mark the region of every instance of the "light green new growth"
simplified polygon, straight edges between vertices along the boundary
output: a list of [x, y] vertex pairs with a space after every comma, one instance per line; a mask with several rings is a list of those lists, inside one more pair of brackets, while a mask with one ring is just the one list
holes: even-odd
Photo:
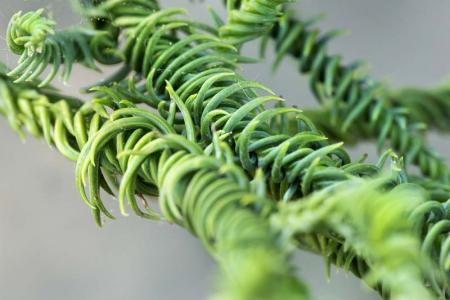
[[[410, 185], [400, 186], [388, 193], [381, 192], [386, 179], [379, 179], [372, 182], [366, 182], [359, 180], [349, 181], [326, 189], [300, 202], [285, 204], [281, 204], [280, 212], [273, 217], [273, 223], [286, 234], [293, 237], [300, 234], [307, 234], [315, 232], [325, 232], [334, 239], [344, 241], [344, 247], [361, 256], [366, 257], [370, 270], [364, 279], [371, 285], [381, 283], [383, 291], [389, 291], [391, 299], [434, 299], [423, 285], [423, 277], [437, 275], [428, 273], [432, 270], [426, 259], [421, 255], [420, 246], [413, 230], [413, 223], [407, 218], [413, 213], [414, 209], [426, 200], [426, 194], [420, 188]], [[330, 249], [323, 249], [323, 255], [328, 257]]]

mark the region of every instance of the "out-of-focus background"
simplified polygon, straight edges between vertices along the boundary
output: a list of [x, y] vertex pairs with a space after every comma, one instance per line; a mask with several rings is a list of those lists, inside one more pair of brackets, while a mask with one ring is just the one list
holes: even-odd
[[[95, 226], [88, 209], [81, 201], [74, 183], [74, 165], [42, 142], [30, 138], [24, 143], [11, 131], [4, 119], [0, 119], [0, 299], [16, 300], [89, 299], [150, 299], [161, 300], [184, 299], [205, 299], [212, 289], [216, 272], [214, 263], [194, 237], [176, 226], [142, 220], [134, 216], [107, 223], [101, 230]], [[395, 0], [304, 0], [296, 5], [299, 15], [310, 17], [325, 14], [326, 18], [317, 24], [322, 29], [349, 29], [351, 34], [330, 43], [330, 52], [341, 53], [347, 62], [362, 58], [369, 63], [374, 78], [388, 82], [395, 87], [409, 85], [432, 86], [444, 81], [450, 72], [450, 22], [448, 18], [450, 11], [450, 1]], [[342, 271], [333, 274], [330, 280], [326, 280], [322, 258], [300, 252], [295, 258], [299, 274], [309, 285], [315, 299], [379, 299], [357, 280]], [[278, 74], [272, 75], [268, 64], [246, 66], [244, 72], [247, 77], [266, 83], [293, 104], [307, 108], [316, 104], [307, 90], [307, 82], [297, 74], [295, 61], [286, 58]], [[42, 7], [49, 9], [56, 20], [63, 26], [80, 23], [81, 19], [73, 13], [68, 0], [0, 0], [0, 59], [12, 67], [18, 59], [7, 50], [4, 40], [7, 24], [12, 14], [19, 10], [26, 11]], [[210, 0], [196, 5], [184, 0], [161, 0], [163, 7], [181, 6], [189, 8], [192, 18], [210, 21], [205, 9], [209, 5], [221, 11], [221, 0]], [[103, 75], [76, 68], [69, 85], [61, 86], [65, 91], [74, 92], [78, 87], [92, 83]], [[450, 159], [450, 136], [440, 137], [433, 133], [429, 142]], [[372, 159], [377, 158], [372, 146], [363, 145], [351, 150], [357, 156], [367, 151]]]

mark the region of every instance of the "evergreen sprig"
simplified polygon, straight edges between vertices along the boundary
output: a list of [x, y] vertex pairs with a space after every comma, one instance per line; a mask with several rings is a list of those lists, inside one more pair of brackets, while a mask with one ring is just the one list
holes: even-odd
[[[23, 136], [23, 129], [53, 145], [66, 157], [76, 162], [76, 183], [82, 197], [100, 226], [103, 216], [114, 218], [100, 195], [100, 188], [118, 197], [121, 214], [127, 215], [128, 208], [141, 217], [176, 223], [196, 235], [217, 261], [225, 276], [215, 299], [309, 299], [305, 286], [295, 278], [288, 256], [295, 247], [323, 255], [328, 263], [342, 267], [363, 278], [382, 295], [394, 299], [422, 299], [447, 298], [449, 293], [450, 245], [448, 211], [450, 192], [446, 177], [447, 166], [423, 147], [422, 138], [413, 143], [412, 127], [404, 122], [422, 122], [445, 129], [447, 93], [415, 91], [382, 99], [376, 86], [354, 76], [355, 68], [340, 67], [339, 58], [326, 56], [325, 41], [334, 34], [321, 39], [305, 25], [284, 12], [283, 5], [289, 1], [227, 1], [229, 15], [225, 24], [215, 15], [219, 29], [188, 19], [181, 8], [161, 9], [156, 1], [132, 0], [82, 0], [78, 10], [91, 21], [92, 28], [74, 27], [73, 35], [55, 31], [56, 24], [44, 16], [41, 10], [14, 16], [8, 29], [8, 43], [12, 51], [22, 56], [15, 70], [0, 67], [0, 113], [7, 118], [11, 127]], [[303, 113], [298, 108], [283, 107], [282, 99], [260, 83], [247, 80], [237, 73], [237, 66], [250, 60], [241, 56], [236, 46], [269, 33], [277, 39], [279, 59], [287, 53], [298, 56], [305, 71], [313, 71], [312, 89], [322, 99], [350, 99], [348, 103], [336, 100], [319, 111]], [[95, 69], [95, 61], [106, 64], [122, 64], [119, 72], [91, 89], [92, 101], [84, 102], [62, 95], [48, 85], [63, 63], [66, 80], [72, 65], [79, 62]], [[409, 161], [418, 163], [429, 177], [411, 176], [404, 170], [404, 159], [390, 150], [381, 155], [378, 164], [352, 161], [340, 142], [330, 143], [327, 139], [354, 136], [370, 137], [374, 131], [383, 142], [387, 137], [385, 131], [392, 129], [391, 144]], [[359, 123], [364, 130], [345, 125], [345, 135], [338, 130], [323, 133], [316, 128], [334, 128], [322, 119], [323, 114], [336, 123], [345, 114], [344, 124]], [[145, 195], [159, 196], [160, 214], [146, 203]], [[364, 116], [378, 125], [380, 113], [393, 119], [382, 128], [370, 126]], [[427, 107], [427, 116], [418, 108], [422, 97], [438, 99]], [[438, 105], [443, 108], [438, 121], [430, 119]], [[38, 78], [50, 64], [52, 72], [42, 82]], [[392, 160], [390, 176], [382, 175], [388, 159]], [[351, 104], [356, 111], [346, 112], [344, 108]], [[407, 117], [405, 111], [417, 112]], [[271, 109], [269, 103], [278, 103]]]
[[[268, 36], [274, 39], [276, 50], [275, 69], [286, 55], [294, 57], [298, 62], [298, 68], [300, 72], [309, 76], [311, 90], [324, 109], [314, 112], [315, 119], [320, 119], [323, 130], [329, 130], [331, 134], [354, 142], [360, 139], [376, 139], [378, 150], [384, 150], [387, 146], [396, 150], [400, 155], [404, 156], [406, 165], [413, 164], [419, 166], [424, 175], [441, 181], [446, 184], [450, 184], [450, 170], [444, 159], [435, 150], [428, 146], [426, 139], [427, 124], [420, 121], [428, 119], [427, 110], [419, 111], [413, 106], [409, 105], [403, 100], [390, 101], [390, 95], [386, 92], [387, 88], [360, 71], [362, 63], [343, 64], [341, 55], [329, 55], [327, 47], [330, 41], [343, 32], [338, 30], [321, 34], [320, 30], [314, 27], [315, 22], [302, 20], [287, 12], [272, 30]], [[426, 106], [431, 110], [442, 103], [448, 117], [448, 100], [441, 103], [433, 102]], [[261, 51], [266, 51], [264, 42]], [[429, 125], [433, 126], [435, 120]]]

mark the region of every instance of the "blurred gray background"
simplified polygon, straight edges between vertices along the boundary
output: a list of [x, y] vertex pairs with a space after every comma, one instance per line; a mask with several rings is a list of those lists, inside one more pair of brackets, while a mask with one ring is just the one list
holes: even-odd
[[[184, 299], [205, 299], [212, 288], [216, 272], [215, 265], [197, 240], [184, 230], [168, 224], [145, 221], [134, 217], [123, 218], [106, 224], [102, 230], [96, 227], [87, 208], [81, 201], [74, 184], [74, 165], [42, 142], [30, 138], [24, 143], [12, 132], [4, 119], [0, 120], [0, 299], [16, 300], [89, 299], [150, 299], [161, 300]], [[347, 62], [362, 58], [370, 64], [373, 77], [387, 82], [394, 87], [409, 85], [432, 86], [446, 80], [450, 69], [450, 19], [450, 2], [442, 0], [427, 1], [415, 0], [304, 0], [297, 4], [300, 15], [311, 17], [322, 13], [327, 17], [318, 24], [323, 30], [339, 28], [349, 29], [351, 34], [336, 40], [330, 45], [331, 53], [341, 53]], [[324, 272], [324, 266], [320, 257], [301, 253], [294, 258], [300, 275], [309, 285], [315, 299], [379, 299], [376, 295], [351, 276], [341, 271], [327, 282]], [[306, 81], [298, 75], [294, 61], [286, 59], [278, 73], [272, 76], [268, 63], [246, 67], [243, 72], [249, 77], [265, 83], [288, 99], [289, 103], [305, 107], [316, 105], [307, 89]], [[81, 19], [72, 13], [68, 0], [0, 0], [0, 59], [13, 66], [17, 58], [9, 53], [5, 46], [4, 38], [8, 21], [12, 14], [19, 10], [25, 11], [42, 7], [52, 10], [54, 18], [63, 26], [80, 23]], [[93, 82], [102, 76], [76, 67], [69, 85], [59, 85], [66, 91], [74, 92], [79, 87]], [[190, 8], [190, 14], [195, 18], [209, 21], [204, 4], [191, 4], [185, 0], [163, 0], [163, 7], [181, 6]], [[429, 142], [450, 160], [450, 139], [432, 134]], [[351, 150], [356, 156], [368, 151], [372, 159], [377, 158], [372, 146], [363, 145]], [[210, 0], [205, 3], [221, 10], [220, 0]]]

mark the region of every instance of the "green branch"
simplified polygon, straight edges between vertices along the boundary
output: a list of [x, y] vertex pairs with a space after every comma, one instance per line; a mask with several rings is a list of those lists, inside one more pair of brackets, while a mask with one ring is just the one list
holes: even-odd
[[[382, 283], [382, 290], [388, 294], [390, 299], [433, 299], [432, 294], [423, 286], [423, 278], [428, 277], [431, 281], [435, 280], [435, 274], [430, 273], [430, 265], [426, 258], [421, 251], [418, 237], [414, 233], [413, 223], [409, 221], [408, 217], [418, 205], [426, 201], [425, 194], [421, 190], [411, 186], [397, 188], [387, 193], [379, 188], [387, 183], [382, 179], [371, 182], [366, 182], [359, 180], [349, 181], [324, 190], [302, 201], [281, 205], [279, 214], [272, 218], [277, 227], [288, 233], [289, 238], [321, 231], [335, 239], [344, 239], [345, 248], [366, 258], [370, 269], [365, 278], [369, 285], [376, 287], [377, 283]], [[325, 250], [324, 256], [330, 255]]]
[[305, 22], [287, 14], [270, 33], [276, 44], [276, 60], [274, 64], [275, 68], [287, 54], [293, 57], [298, 61], [300, 71], [310, 76], [310, 86], [315, 96], [326, 108], [325, 115], [328, 119], [329, 126], [323, 126], [324, 129], [332, 128], [332, 135], [336, 131], [348, 139], [355, 140], [361, 138], [376, 138], [379, 150], [383, 149], [387, 144], [404, 157], [407, 165], [414, 164], [420, 167], [424, 174], [448, 184], [450, 180], [450, 169], [441, 156], [429, 147], [425, 137], [426, 130], [424, 124], [416, 122], [414, 117], [410, 117], [408, 106], [386, 99], [384, 87], [365, 75], [361, 75], [359, 62], [343, 66], [341, 56], [328, 54], [327, 46], [329, 41], [341, 32], [335, 31], [321, 35], [319, 30], [311, 27], [312, 22]]
[[[93, 102], [63, 101], [53, 93], [46, 94], [32, 83], [40, 71], [31, 64], [24, 68], [32, 72], [28, 84], [16, 84], [0, 73], [0, 112], [7, 117], [12, 127], [20, 132], [24, 126], [36, 136], [42, 136], [70, 159], [77, 161], [76, 176], [78, 189], [100, 225], [103, 215], [114, 218], [100, 197], [100, 188], [118, 196], [121, 214], [126, 214], [129, 206], [136, 215], [151, 219], [165, 219], [183, 226], [200, 238], [228, 275], [224, 290], [216, 299], [276, 299], [307, 298], [305, 288], [294, 279], [288, 260], [289, 242], [279, 238], [293, 232], [301, 233], [296, 240], [298, 247], [326, 254], [328, 261], [353, 270], [357, 275], [371, 278], [372, 287], [380, 282], [385, 292], [396, 298], [423, 299], [431, 297], [422, 280], [430, 284], [434, 293], [445, 297], [448, 289], [448, 266], [447, 217], [445, 200], [450, 198], [449, 188], [437, 181], [407, 176], [402, 168], [402, 160], [387, 151], [378, 164], [352, 162], [340, 143], [330, 144], [314, 123], [299, 110], [278, 105], [267, 109], [268, 102], [281, 103], [281, 99], [265, 86], [242, 77], [234, 70], [243, 59], [234, 46], [223, 40], [207, 25], [193, 22], [183, 16], [181, 9], [159, 10], [154, 1], [129, 1], [82, 1], [96, 29], [107, 34], [118, 57], [123, 57], [123, 67], [114, 80], [92, 89], [96, 92]], [[16, 17], [10, 28], [11, 45], [19, 53], [40, 54], [52, 38], [54, 24], [38, 12]], [[367, 103], [378, 97], [377, 89], [353, 79], [353, 69], [338, 69], [338, 60], [333, 60], [325, 73], [334, 75], [321, 83], [322, 73], [317, 73], [317, 91], [328, 93], [343, 70], [349, 72], [348, 83], [338, 85], [345, 96], [349, 83], [356, 94], [352, 101], [357, 101], [363, 87]], [[384, 183], [382, 192], [369, 186], [353, 187], [368, 177], [378, 176], [388, 157], [393, 157], [395, 175]], [[289, 220], [270, 225], [268, 219], [275, 211], [274, 202], [292, 202], [293, 211], [281, 207], [281, 216], [293, 213]], [[415, 180], [427, 190], [423, 203], [402, 200], [419, 189], [408, 184], [407, 180]], [[306, 39], [311, 47], [302, 64], [316, 66], [308, 54], [317, 54], [315, 34]], [[424, 157], [420, 161], [431, 174], [441, 174], [441, 165]], [[144, 195], [159, 195], [161, 215], [147, 205]], [[258, 6], [262, 1], [242, 2], [242, 16]], [[275, 17], [259, 19], [266, 32]], [[355, 122], [366, 107], [358, 104], [358, 113], [350, 113]], [[158, 112], [135, 107], [143, 102]], [[424, 264], [421, 253], [425, 254], [435, 265]], [[299, 33], [286, 27], [294, 41]], [[408, 137], [401, 136], [406, 147], [410, 147]], [[417, 235], [423, 240], [421, 251]], [[320, 49], [318, 59], [325, 55]], [[382, 104], [376, 111], [384, 112]], [[366, 199], [361, 203], [351, 199]], [[51, 57], [52, 51], [43, 57]]]
[[54, 30], [55, 22], [43, 16], [42, 17], [43, 9], [36, 11], [23, 14], [19, 12], [13, 16], [8, 26], [7, 35], [7, 43], [12, 52], [21, 55], [17, 67], [8, 73], [9, 76], [15, 79], [14, 83], [36, 81], [41, 74], [43, 74], [47, 67], [51, 64], [51, 71], [47, 76], [39, 85], [40, 87], [48, 85], [62, 68], [62, 76], [63, 80], [67, 81], [69, 77], [74, 63], [80, 63], [91, 69], [98, 70], [94, 61], [98, 61], [104, 64], [112, 64], [120, 62], [118, 54], [116, 51], [117, 44], [112, 39], [110, 34], [105, 31], [99, 31], [77, 27], [76, 28], [57, 32]]

